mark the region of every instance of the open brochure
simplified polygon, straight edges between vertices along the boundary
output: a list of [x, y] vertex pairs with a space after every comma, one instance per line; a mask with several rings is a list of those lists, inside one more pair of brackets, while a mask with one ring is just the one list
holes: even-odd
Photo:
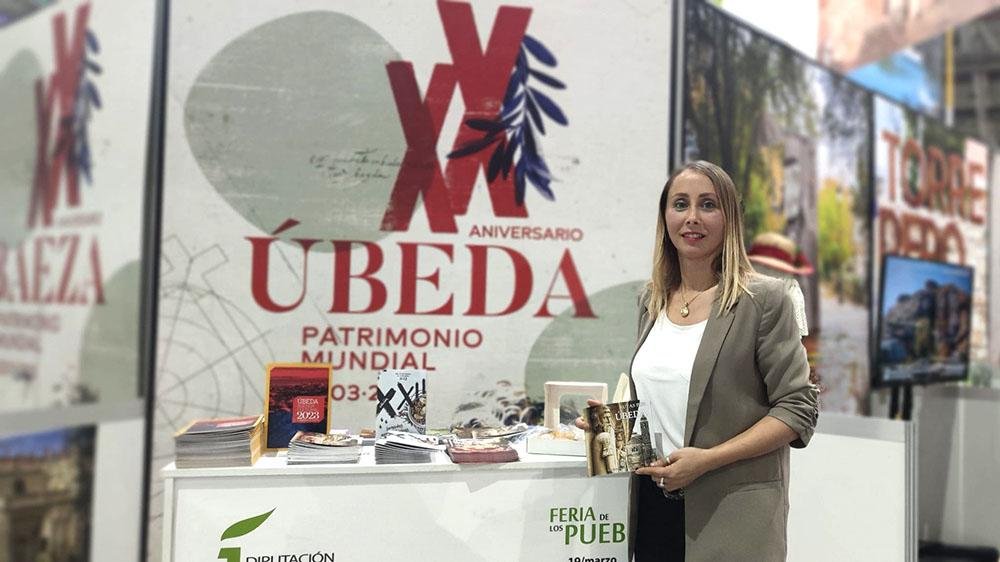
[[586, 432], [586, 446], [589, 476], [595, 476], [625, 472], [631, 472], [641, 467], [648, 466], [655, 460], [655, 454], [651, 444], [649, 429], [638, 400], [587, 407], [586, 418], [592, 430]]

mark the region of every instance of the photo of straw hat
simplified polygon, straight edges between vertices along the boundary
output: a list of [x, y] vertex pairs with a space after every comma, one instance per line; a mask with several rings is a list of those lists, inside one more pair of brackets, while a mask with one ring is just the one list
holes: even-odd
[[765, 232], [755, 236], [747, 253], [749, 259], [755, 264], [759, 264], [778, 271], [794, 275], [810, 275], [814, 272], [814, 268], [808, 258], [791, 239], [779, 233], [773, 232]]

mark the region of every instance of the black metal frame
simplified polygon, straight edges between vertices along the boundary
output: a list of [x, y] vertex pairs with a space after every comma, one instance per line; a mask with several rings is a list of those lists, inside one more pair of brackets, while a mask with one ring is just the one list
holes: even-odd
[[145, 187], [146, 192], [141, 260], [142, 276], [140, 319], [140, 378], [145, 384], [140, 383], [145, 398], [143, 479], [139, 560], [146, 560], [148, 554], [150, 495], [152, 476], [152, 453], [156, 392], [156, 350], [158, 319], [160, 253], [163, 190], [163, 172], [169, 26], [170, 0], [156, 0], [156, 9], [151, 87], [146, 156]]

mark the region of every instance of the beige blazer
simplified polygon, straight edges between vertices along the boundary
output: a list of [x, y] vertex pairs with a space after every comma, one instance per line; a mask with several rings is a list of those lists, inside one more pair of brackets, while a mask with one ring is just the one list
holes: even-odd
[[[808, 380], [809, 368], [785, 281], [754, 275], [748, 287], [751, 294], [744, 294], [730, 310], [718, 316], [719, 300], [714, 303], [693, 366], [690, 382], [684, 442], [687, 447], [711, 448], [743, 432], [765, 416], [773, 416], [790, 426], [799, 436], [790, 446], [803, 448], [810, 439], [817, 420], [817, 389]], [[737, 462], [705, 474], [685, 489], [686, 561], [785, 561], [788, 502], [789, 447], [785, 446], [767, 455]], [[645, 295], [641, 298], [637, 352], [654, 324], [645, 311]], [[632, 483], [632, 506], [636, 504], [636, 475]], [[631, 518], [634, 534], [635, 516]]]

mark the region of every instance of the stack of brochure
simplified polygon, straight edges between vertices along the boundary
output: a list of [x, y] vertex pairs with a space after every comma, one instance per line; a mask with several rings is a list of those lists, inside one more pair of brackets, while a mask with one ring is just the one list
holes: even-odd
[[422, 463], [432, 462], [434, 453], [445, 450], [445, 446], [439, 444], [437, 437], [394, 431], [388, 431], [384, 437], [377, 440], [375, 446], [375, 458], [377, 464]]
[[350, 463], [358, 462], [361, 452], [361, 444], [358, 437], [345, 434], [326, 434], [302, 431], [298, 431], [290, 441], [287, 456], [287, 464]]
[[201, 468], [247, 466], [252, 466], [260, 456], [263, 444], [263, 417], [258, 415], [243, 417], [195, 420], [175, 434], [176, 467], [181, 468]]
[[447, 446], [447, 453], [454, 463], [497, 463], [519, 461], [519, 456], [516, 450], [504, 439], [455, 439]]

